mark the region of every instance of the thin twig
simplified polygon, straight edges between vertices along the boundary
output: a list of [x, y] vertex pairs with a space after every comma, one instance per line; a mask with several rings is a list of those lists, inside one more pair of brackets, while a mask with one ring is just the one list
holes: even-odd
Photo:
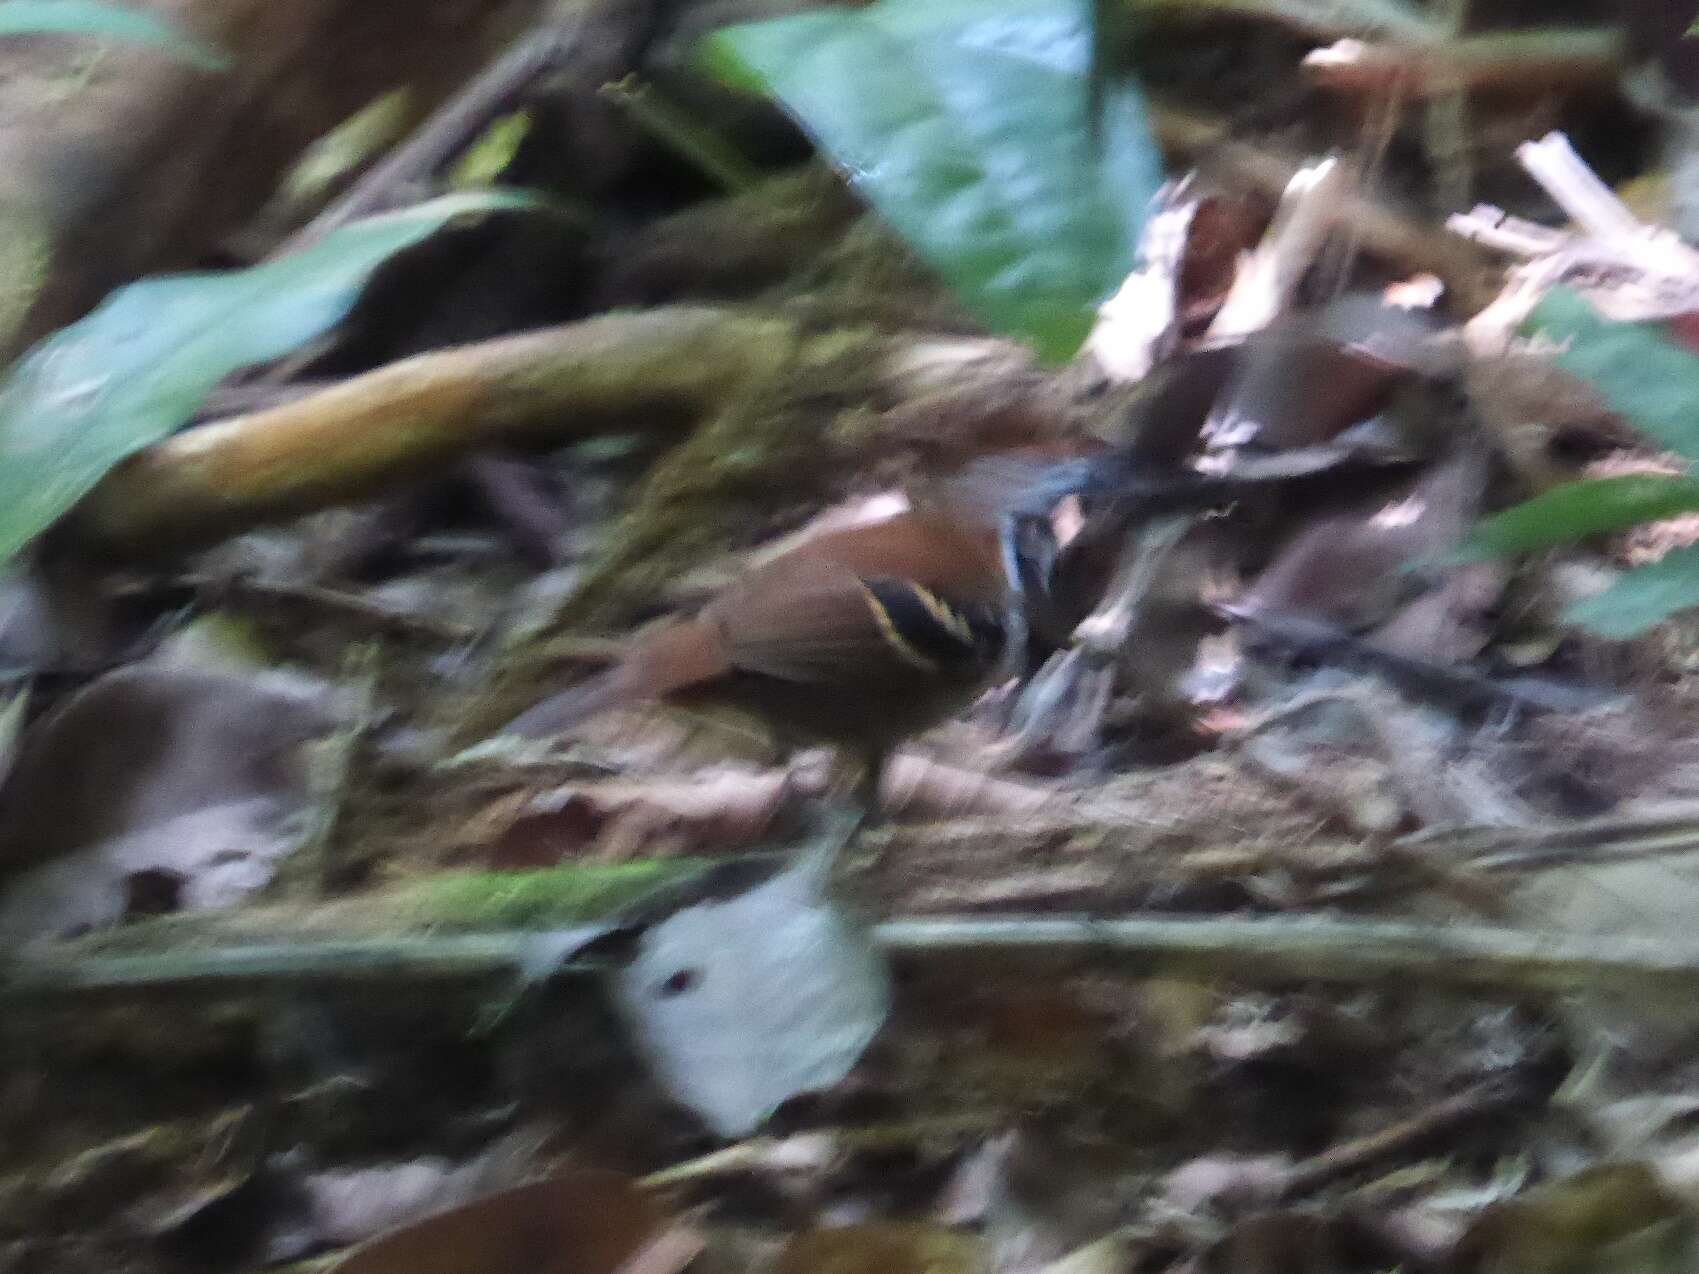
[[1338, 1180], [1388, 1160], [1415, 1152], [1463, 1128], [1525, 1103], [1529, 1096], [1517, 1084], [1494, 1078], [1443, 1099], [1412, 1116], [1373, 1133], [1342, 1143], [1294, 1164], [1280, 1180], [1278, 1196], [1284, 1200], [1306, 1195]]
[[1566, 249], [1576, 242], [1574, 235], [1510, 215], [1492, 205], [1477, 205], [1468, 213], [1453, 214], [1446, 221], [1447, 228], [1454, 233], [1502, 253], [1523, 258], [1535, 258]]
[[879, 942], [896, 959], [966, 959], [990, 961], [1037, 957], [1117, 966], [1145, 975], [1214, 976], [1267, 984], [1309, 980], [1349, 983], [1404, 982], [1541, 991], [1666, 988], [1691, 992], [1699, 983], [1699, 948], [1656, 939], [1555, 933], [1506, 928], [1446, 926], [1304, 917], [1186, 920], [1134, 917], [1102, 920], [1074, 917], [942, 917], [888, 922], [877, 929]]
[[125, 993], [137, 990], [239, 992], [275, 984], [378, 985], [389, 983], [483, 983], [511, 978], [519, 972], [521, 951], [531, 939], [527, 935], [501, 934], [242, 945], [140, 956], [55, 957], [48, 955], [19, 958], [7, 970], [0, 998]]
[[332, 230], [355, 219], [387, 210], [409, 200], [418, 184], [427, 179], [475, 139], [490, 121], [512, 109], [543, 76], [558, 68], [573, 42], [578, 24], [554, 20], [530, 32], [425, 122], [411, 137], [370, 170], [354, 186], [283, 243], [273, 255], [284, 256], [317, 242]]
[[1141, 18], [1211, 18], [1226, 16], [1269, 22], [1314, 38], [1328, 40], [1354, 36], [1394, 38], [1418, 43], [1443, 38], [1443, 29], [1416, 6], [1399, 0], [1133, 0]]
[[730, 194], [748, 193], [762, 182], [763, 174], [728, 143], [690, 116], [652, 85], [642, 82], [633, 74], [617, 82], [604, 85], [599, 90], [600, 96], [617, 104], [637, 123]]

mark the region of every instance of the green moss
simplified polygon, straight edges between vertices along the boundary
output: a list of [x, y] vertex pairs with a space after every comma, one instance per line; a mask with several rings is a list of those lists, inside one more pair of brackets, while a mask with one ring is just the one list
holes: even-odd
[[456, 872], [432, 876], [404, 885], [315, 905], [276, 905], [161, 917], [91, 934], [59, 948], [67, 955], [144, 955], [240, 943], [268, 943], [343, 938], [401, 937], [429, 932], [494, 932], [562, 927], [612, 918], [636, 902], [701, 874], [711, 864], [704, 859], [672, 858], [603, 865], [576, 865], [524, 872]]
[[655, 859], [608, 865], [576, 865], [524, 872], [469, 872], [442, 874], [375, 897], [372, 903], [407, 929], [415, 926], [474, 930], [539, 928], [606, 918], [657, 889], [697, 875], [708, 865], [701, 859]]

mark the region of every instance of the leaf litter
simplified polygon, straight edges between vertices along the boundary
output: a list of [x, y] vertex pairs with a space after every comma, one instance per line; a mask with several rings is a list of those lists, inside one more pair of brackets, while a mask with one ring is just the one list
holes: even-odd
[[[992, 324], [1007, 310], [1053, 359], [1121, 282], [1066, 259], [1060, 311], [1010, 302], [998, 266], [876, 163], [716, 200], [666, 126], [587, 130], [635, 187], [600, 190], [582, 277], [559, 280], [552, 321], [618, 304], [757, 299], [829, 332], [869, 326], [939, 381], [859, 382], [816, 346], [802, 386], [739, 384], [719, 406], [725, 453], [668, 469], [679, 420], [625, 419], [613, 440], [477, 455], [445, 474], [398, 473], [379, 499], [226, 538], [75, 571], [77, 523], [14, 568], [4, 638], [14, 738], [0, 795], [0, 928], [9, 946], [90, 933], [66, 958], [165, 960], [179, 949], [297, 945], [357, 933], [406, 941], [524, 929], [536, 940], [515, 985], [265, 983], [208, 1004], [133, 994], [9, 1008], [0, 1089], [0, 1246], [25, 1269], [160, 1269], [273, 1262], [347, 1246], [345, 1269], [950, 1269], [1000, 1271], [1686, 1271], [1694, 1262], [1693, 1028], [1683, 995], [1487, 992], [1390, 979], [1364, 987], [1136, 969], [1029, 949], [886, 959], [858, 916], [1386, 917], [1658, 941], [1687, 952], [1695, 800], [1692, 587], [1679, 522], [1624, 532], [1595, 507], [1528, 557], [1463, 560], [1478, 519], [1568, 478], [1655, 471], [1682, 477], [1695, 286], [1691, 250], [1606, 202], [1551, 138], [1513, 156], [1555, 121], [1614, 183], [1631, 163], [1587, 130], [1600, 103], [1558, 87], [1355, 103], [1398, 135], [1380, 157], [1340, 92], [1301, 82], [1309, 48], [1420, 28], [1439, 62], [1478, 54], [1415, 7], [1358, 4], [1345, 22], [1302, 5], [1141, 5], [1153, 122], [1176, 175], [1191, 165], [1175, 110], [1236, 93], [1267, 108], [1212, 153], [1145, 221], [1142, 262], [1073, 364], [1045, 371], [996, 346], [856, 194], [859, 189]], [[845, 847], [834, 882], [744, 851], [796, 851], [836, 779], [828, 759], [785, 756], [749, 725], [688, 713], [617, 713], [551, 750], [469, 745], [529, 647], [557, 681], [606, 661], [609, 635], [711, 590], [824, 508], [850, 519], [958, 451], [1038, 444], [1065, 454], [1106, 444], [1241, 482], [1239, 498], [1128, 537], [1088, 503], [1049, 523], [1061, 643], [1044, 675], [1001, 685], [892, 766], [883, 825]], [[224, 388], [348, 395], [391, 358], [538, 324], [516, 235], [440, 243], [386, 267], [337, 334]], [[575, 70], [601, 83], [640, 70], [764, 164], [810, 154], [779, 111], [710, 83], [664, 39], [652, 64]], [[1465, 301], [1429, 188], [1461, 183], [1504, 205], [1453, 223], [1511, 269], [1499, 305]], [[957, 89], [944, 10], [878, 30], [933, 77], [909, 104], [918, 122]], [[841, 134], [835, 85], [750, 63], [827, 151]], [[609, 866], [665, 861], [680, 872], [655, 898], [573, 914]], [[1022, 171], [993, 135], [950, 181], [1014, 200]], [[503, 165], [549, 187], [547, 109]], [[796, 6], [700, 4], [683, 24], [710, 31]], [[1275, 171], [1287, 149], [1355, 152], [1363, 165]], [[385, 288], [431, 319], [385, 345]], [[635, 562], [620, 605], [589, 605], [607, 561]], [[1109, 186], [1143, 182], [1151, 150], [1113, 152]], [[692, 542], [642, 518], [676, 505], [710, 529]], [[1058, 45], [1041, 72], [1073, 92], [1084, 70]], [[1480, 131], [1469, 148], [1440, 144], [1453, 108]], [[205, 386], [173, 385], [172, 423], [194, 412]], [[240, 662], [198, 643], [239, 632]], [[340, 313], [369, 263], [336, 287]], [[1124, 275], [1131, 239], [1102, 253]], [[1672, 486], [1649, 513], [1684, 511]]]

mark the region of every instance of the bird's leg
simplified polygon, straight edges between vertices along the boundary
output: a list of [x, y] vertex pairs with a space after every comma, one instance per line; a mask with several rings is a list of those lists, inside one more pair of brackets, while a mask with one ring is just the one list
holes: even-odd
[[845, 858], [867, 828], [880, 825], [886, 816], [879, 795], [888, 752], [881, 749], [865, 753], [863, 768], [847, 801], [835, 795], [823, 803], [798, 852], [799, 864], [807, 864], [806, 870], [818, 876], [823, 888], [829, 880], [836, 865]]
[[859, 805], [834, 801], [822, 806], [808, 828], [795, 856], [794, 869], [815, 879], [822, 894], [828, 889], [838, 863], [844, 859], [847, 849], [856, 841], [866, 821]]
[[871, 748], [863, 756], [863, 767], [855, 788], [853, 798], [861, 813], [861, 823], [863, 827], [880, 826], [887, 818], [882, 799], [882, 784], [890, 752], [883, 748]]

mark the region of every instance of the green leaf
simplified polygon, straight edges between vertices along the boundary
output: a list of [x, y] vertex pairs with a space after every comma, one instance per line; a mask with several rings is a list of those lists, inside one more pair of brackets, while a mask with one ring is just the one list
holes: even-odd
[[413, 91], [403, 86], [378, 97], [306, 147], [281, 184], [285, 200], [298, 204], [329, 198], [333, 187], [399, 140], [407, 127]]
[[453, 167], [448, 181], [453, 189], [474, 189], [487, 187], [496, 183], [518, 154], [520, 148], [533, 126], [530, 111], [516, 111], [494, 120], [462, 154]]
[[1569, 544], [1591, 536], [1699, 509], [1699, 478], [1652, 474], [1636, 474], [1578, 481], [1562, 485], [1479, 523], [1459, 552], [1463, 558], [1479, 558]]
[[348, 224], [300, 252], [244, 270], [164, 276], [131, 284], [112, 293], [94, 312], [34, 346], [0, 381], [0, 562], [9, 558], [75, 503], [118, 461], [181, 427], [215, 383], [239, 368], [282, 356], [340, 321], [353, 305], [371, 271], [391, 256], [429, 236], [453, 218], [499, 209], [534, 206], [535, 200], [512, 191], [449, 195], [409, 209]]
[[192, 37], [150, 13], [87, 0], [5, 0], [0, 5], [0, 35], [59, 34], [103, 37], [154, 47], [208, 70], [222, 70], [230, 65], [229, 57], [210, 45]]
[[1658, 622], [1678, 612], [1699, 606], [1699, 544], [1674, 549], [1656, 562], [1628, 572], [1599, 595], [1571, 605], [1563, 618], [1605, 637], [1623, 639], [1640, 635]]
[[1094, 145], [1087, 119], [1092, 26], [1089, 0], [882, 0], [867, 8], [824, 10], [729, 28], [709, 37], [703, 52], [710, 69], [731, 83], [758, 86], [781, 101], [868, 199], [990, 328], [1026, 338], [1048, 359], [1064, 359], [1075, 352], [1093, 324], [1095, 306], [1118, 285], [1134, 264], [1138, 235], [1162, 172], [1138, 94], [1130, 85], [1106, 85], [1100, 144]]
[[1560, 368], [1594, 385], [1610, 408], [1658, 444], [1690, 459], [1699, 460], [1699, 356], [1670, 340], [1660, 324], [1614, 322], [1598, 314], [1588, 302], [1574, 292], [1561, 288], [1552, 290], [1535, 309], [1525, 327], [1563, 345], [1554, 359]]

